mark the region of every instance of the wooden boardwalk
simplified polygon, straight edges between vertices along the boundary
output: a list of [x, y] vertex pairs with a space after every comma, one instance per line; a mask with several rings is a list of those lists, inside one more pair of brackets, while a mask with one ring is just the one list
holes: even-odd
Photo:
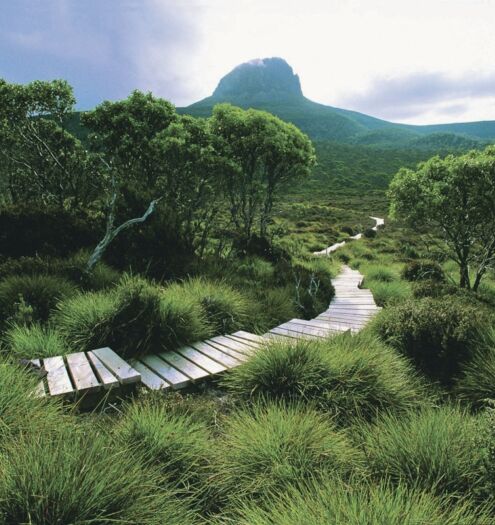
[[328, 309], [312, 320], [293, 319], [274, 328], [262, 336], [242, 331], [227, 335], [213, 337], [205, 341], [189, 344], [178, 349], [145, 356], [126, 362], [108, 348], [98, 349], [86, 353], [82, 352], [33, 361], [47, 370], [47, 377], [40, 383], [36, 394], [77, 398], [140, 383], [151, 389], [180, 389], [239, 366], [264, 344], [272, 339], [296, 340], [303, 338], [326, 338], [342, 332], [357, 332], [379, 311], [369, 290], [359, 288], [363, 278], [359, 272], [344, 266], [341, 272], [333, 281], [335, 295]]

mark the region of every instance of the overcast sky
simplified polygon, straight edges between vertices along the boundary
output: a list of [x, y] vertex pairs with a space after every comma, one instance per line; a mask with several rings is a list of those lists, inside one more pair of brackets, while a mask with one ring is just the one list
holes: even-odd
[[359, 111], [390, 120], [420, 124], [429, 123], [495, 119], [495, 0], [119, 0], [0, 0], [0, 76], [12, 82], [25, 82], [35, 79], [65, 78], [73, 85], [80, 108], [87, 109], [104, 100], [126, 97], [132, 89], [150, 90], [181, 107], [211, 94], [220, 78], [238, 64], [254, 58], [278, 56], [286, 59], [300, 77], [304, 94], [317, 102]]

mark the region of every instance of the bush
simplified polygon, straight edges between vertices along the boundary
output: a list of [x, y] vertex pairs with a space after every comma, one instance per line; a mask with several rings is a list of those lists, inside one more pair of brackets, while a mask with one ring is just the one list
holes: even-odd
[[377, 231], [371, 228], [367, 228], [363, 233], [363, 237], [371, 239], [372, 238], [375, 238], [377, 234]]
[[477, 419], [467, 413], [456, 408], [445, 406], [441, 408], [432, 408], [411, 414], [405, 418], [390, 416], [384, 417], [375, 427], [370, 429], [365, 440], [366, 454], [370, 468], [376, 477], [389, 479], [397, 484], [404, 483], [411, 487], [416, 487], [441, 494], [455, 494], [462, 497], [467, 493], [474, 494], [482, 482], [482, 454], [476, 445], [480, 427]]
[[398, 279], [394, 272], [388, 268], [382, 265], [378, 265], [373, 265], [361, 266], [361, 271], [365, 274], [366, 280], [378, 281], [381, 282], [388, 283], [399, 280]]
[[454, 376], [459, 372], [461, 365], [469, 359], [473, 344], [477, 341], [478, 331], [485, 323], [484, 314], [475, 306], [453, 297], [447, 299], [436, 299], [426, 298], [418, 300], [405, 302], [397, 305], [392, 309], [383, 310], [373, 321], [374, 329], [384, 341], [390, 344], [406, 356], [410, 357], [421, 370], [433, 379], [439, 380], [445, 384], [449, 384]]
[[9, 438], [17, 439], [21, 435], [42, 433], [49, 429], [54, 428], [62, 422], [62, 415], [58, 404], [52, 399], [45, 397], [37, 397], [33, 394], [40, 380], [34, 375], [23, 370], [18, 366], [3, 359], [0, 362], [0, 448], [5, 447]]
[[173, 284], [166, 289], [165, 293], [176, 295], [184, 294], [185, 296], [189, 297], [192, 303], [198, 303], [204, 311], [204, 316], [212, 328], [214, 334], [230, 333], [238, 330], [243, 326], [247, 319], [247, 313], [250, 306], [249, 301], [246, 296], [234, 289], [224, 282], [218, 281], [209, 281], [202, 278], [194, 278], [181, 283]]
[[253, 330], [259, 332], [264, 332], [278, 325], [291, 319], [296, 318], [298, 314], [295, 302], [294, 291], [289, 285], [283, 288], [268, 288], [257, 294], [256, 299], [251, 301], [251, 310], [248, 314], [247, 319], [247, 325]]
[[412, 293], [415, 298], [431, 297], [436, 298], [442, 297], [446, 295], [452, 295], [457, 293], [459, 289], [455, 286], [447, 283], [433, 280], [423, 280], [421, 281], [417, 281], [413, 283]]
[[491, 328], [488, 332], [482, 339], [477, 347], [471, 360], [463, 366], [461, 375], [455, 387], [455, 393], [463, 400], [467, 401], [477, 408], [487, 404], [489, 400], [495, 400], [495, 328]]
[[163, 487], [162, 478], [150, 468], [143, 465], [127, 450], [118, 448], [99, 432], [93, 432], [90, 439], [85, 433], [70, 425], [64, 425], [55, 433], [46, 434], [40, 433], [21, 439], [12, 445], [3, 461], [3, 473], [0, 488], [1, 499], [0, 508], [6, 523], [34, 523], [40, 525], [66, 524], [71, 523], [86, 524], [137, 523], [145, 525], [178, 524], [193, 524], [193, 514], [175, 498], [172, 491]]
[[258, 498], [268, 494], [287, 489], [287, 485], [296, 485], [309, 479], [333, 475], [344, 478], [350, 476], [353, 471], [362, 467], [363, 459], [361, 455], [351, 444], [344, 434], [334, 429], [328, 419], [311, 410], [295, 405], [288, 407], [262, 404], [253, 406], [251, 411], [240, 411], [230, 416], [226, 423], [224, 434], [219, 441], [215, 450], [215, 466], [218, 471], [215, 477], [221, 492], [231, 498]]
[[371, 290], [376, 304], [382, 307], [400, 302], [410, 298], [411, 294], [410, 284], [403, 281], [386, 282], [380, 281], [374, 281], [366, 278], [364, 285]]
[[57, 312], [53, 319], [54, 325], [61, 331], [69, 345], [83, 351], [100, 346], [109, 346], [125, 358], [149, 352], [157, 352], [176, 347], [181, 344], [208, 337], [211, 331], [205, 320], [201, 306], [190, 298], [180, 287], [164, 289], [139, 277], [127, 276], [123, 277], [116, 288], [107, 292], [97, 292], [82, 294], [59, 304]]
[[491, 516], [481, 510], [475, 512], [464, 503], [458, 503], [455, 507], [448, 501], [419, 490], [412, 490], [402, 485], [392, 488], [385, 481], [375, 485], [359, 483], [348, 484], [334, 480], [321, 483], [312, 482], [299, 489], [292, 488], [277, 495], [266, 505], [258, 506], [252, 504], [243, 505], [234, 513], [232, 523], [239, 525], [321, 525], [325, 524], [348, 525], [478, 525], [491, 523]]
[[170, 484], [182, 489], [189, 488], [199, 493], [202, 489], [201, 484], [206, 480], [208, 460], [211, 447], [209, 433], [205, 424], [193, 420], [189, 415], [173, 413], [158, 399], [153, 399], [133, 403], [127, 406], [123, 416], [117, 427], [117, 435], [127, 445], [140, 452], [148, 462], [156, 465], [167, 479]]
[[43, 321], [47, 320], [52, 310], [60, 299], [74, 295], [75, 291], [74, 285], [62, 278], [54, 276], [44, 275], [21, 275], [7, 277], [0, 282], [0, 318], [7, 319], [15, 317], [16, 312], [20, 303], [22, 300], [32, 308], [32, 315], [35, 320]]
[[402, 271], [402, 278], [408, 281], [417, 281], [426, 280], [440, 282], [445, 281], [445, 276], [441, 267], [437, 262], [425, 260], [420, 260], [416, 261], [412, 261], [405, 265]]
[[298, 400], [314, 403], [321, 409], [335, 415], [340, 423], [346, 423], [357, 416], [371, 419], [381, 411], [393, 411], [402, 412], [423, 402], [423, 388], [408, 363], [374, 338], [365, 333], [353, 336], [346, 335], [334, 337], [322, 342], [301, 340], [294, 343], [275, 342], [261, 349], [242, 365], [234, 369], [223, 379], [223, 383], [228, 389], [244, 399], [264, 397], [283, 400]]
[[29, 326], [15, 324], [9, 328], [5, 334], [4, 339], [8, 352], [17, 358], [33, 359], [40, 358], [63, 355], [67, 353], [67, 348], [61, 335], [56, 331], [49, 327], [44, 327], [38, 324], [33, 324]]

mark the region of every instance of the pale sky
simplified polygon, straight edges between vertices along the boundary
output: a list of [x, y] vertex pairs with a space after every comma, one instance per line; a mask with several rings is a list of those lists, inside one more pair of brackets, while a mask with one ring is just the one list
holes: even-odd
[[182, 107], [211, 94], [221, 77], [238, 64], [252, 59], [277, 56], [286, 59], [300, 77], [304, 95], [317, 102], [359, 111], [389, 120], [420, 124], [495, 119], [495, 0], [126, 0], [0, 0], [0, 76], [12, 82], [25, 82], [36, 79], [65, 78], [73, 85], [80, 108], [87, 109], [106, 99], [124, 98], [135, 88], [155, 93]]

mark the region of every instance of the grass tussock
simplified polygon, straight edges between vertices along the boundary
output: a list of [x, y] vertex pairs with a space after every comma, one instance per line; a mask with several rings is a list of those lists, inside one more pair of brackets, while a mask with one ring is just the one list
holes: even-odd
[[224, 380], [224, 385], [241, 398], [248, 399], [263, 397], [274, 399], [296, 400], [314, 403], [321, 409], [337, 417], [338, 421], [345, 424], [357, 417], [370, 420], [383, 411], [403, 412], [419, 405], [425, 400], [424, 386], [417, 377], [409, 363], [368, 333], [361, 333], [354, 336], [345, 335], [334, 337], [324, 341], [299, 341], [295, 343], [275, 342], [258, 352], [245, 363], [231, 372]]
[[61, 335], [53, 328], [36, 323], [28, 326], [16, 324], [12, 325], [5, 334], [4, 339], [4, 343], [9, 354], [17, 358], [33, 359], [57, 356], [66, 354], [68, 349], [66, 343]]

